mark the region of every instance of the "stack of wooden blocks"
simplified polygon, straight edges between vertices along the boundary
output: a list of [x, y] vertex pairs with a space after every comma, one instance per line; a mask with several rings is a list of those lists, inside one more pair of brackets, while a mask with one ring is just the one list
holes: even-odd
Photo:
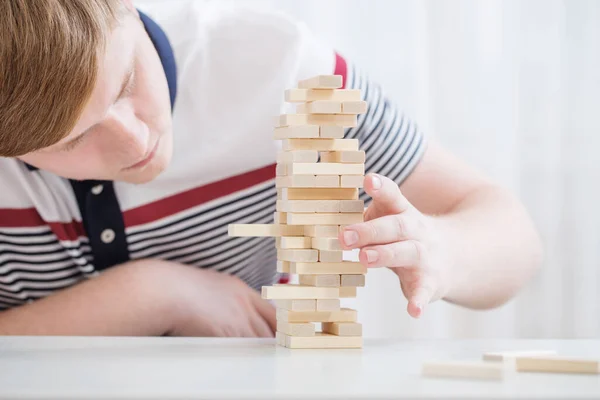
[[357, 126], [357, 116], [366, 112], [368, 104], [361, 100], [361, 91], [354, 89], [342, 89], [342, 77], [337, 75], [321, 75], [298, 82], [298, 88], [285, 90], [285, 101], [297, 104], [296, 114], [285, 114], [277, 117], [274, 139], [283, 141], [281, 150], [277, 156], [276, 177], [277, 201], [273, 225], [246, 224], [229, 225], [229, 236], [276, 236], [278, 271], [298, 276], [298, 282], [262, 287], [262, 298], [273, 300], [277, 308], [277, 344], [290, 348], [362, 348], [362, 326], [357, 320], [357, 310], [341, 307], [341, 298], [357, 297], [357, 287], [364, 286], [366, 269], [360, 262], [345, 261], [338, 237], [341, 229], [347, 225], [363, 222], [364, 202], [359, 199], [359, 190], [363, 185], [365, 170], [365, 152], [359, 150], [358, 139], [344, 139], [346, 129]]

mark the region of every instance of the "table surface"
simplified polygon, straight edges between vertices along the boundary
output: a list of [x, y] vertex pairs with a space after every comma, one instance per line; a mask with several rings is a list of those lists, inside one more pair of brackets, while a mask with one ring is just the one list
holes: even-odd
[[600, 358], [600, 340], [566, 340], [562, 341], [516, 340], [411, 341], [365, 339], [364, 348], [352, 350], [293, 350], [277, 346], [269, 339], [181, 338], [16, 337], [0, 337], [0, 398], [76, 399], [312, 399], [465, 398], [600, 398], [600, 375], [569, 375], [508, 372], [503, 381], [479, 381], [422, 377], [420, 371], [424, 360], [480, 360], [484, 351], [523, 350], [555, 350], [561, 355], [583, 358]]

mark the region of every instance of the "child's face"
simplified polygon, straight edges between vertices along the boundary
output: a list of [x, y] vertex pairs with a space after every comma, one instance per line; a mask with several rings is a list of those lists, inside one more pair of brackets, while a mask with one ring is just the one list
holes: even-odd
[[67, 178], [81, 180], [89, 179], [126, 181], [132, 183], [143, 183], [153, 179], [166, 168], [170, 161], [172, 152], [172, 141], [171, 108], [166, 78], [158, 55], [140, 20], [132, 14], [125, 17], [119, 27], [114, 30], [106, 48], [104, 60], [100, 61], [100, 69], [95, 89], [76, 126], [68, 136], [55, 145], [20, 157], [24, 161], [39, 168]]

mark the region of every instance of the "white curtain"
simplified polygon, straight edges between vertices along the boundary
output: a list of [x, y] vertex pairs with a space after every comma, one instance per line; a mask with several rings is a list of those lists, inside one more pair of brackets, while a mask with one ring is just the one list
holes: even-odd
[[432, 136], [504, 185], [513, 189], [529, 209], [546, 245], [546, 258], [541, 273], [518, 297], [500, 309], [478, 313], [439, 302], [430, 306], [422, 319], [414, 321], [405, 314], [406, 304], [394, 275], [384, 270], [368, 272], [367, 287], [360, 289], [356, 304], [366, 337], [434, 338], [504, 337], [565, 338], [596, 337], [600, 335], [600, 198], [598, 187], [600, 178], [600, 2], [569, 0], [466, 0], [462, 1], [364, 0], [246, 0], [238, 0], [239, 5], [282, 9], [302, 20], [353, 62], [369, 72], [372, 79], [382, 84], [390, 96]]

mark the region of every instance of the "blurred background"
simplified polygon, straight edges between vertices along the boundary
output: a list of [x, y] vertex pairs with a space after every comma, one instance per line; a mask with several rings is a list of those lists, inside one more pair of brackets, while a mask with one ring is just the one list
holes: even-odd
[[[238, 0], [229, 3], [284, 11], [303, 21], [325, 40], [382, 85], [388, 95], [430, 135], [516, 193], [528, 208], [544, 240], [546, 254], [542, 271], [518, 297], [501, 308], [491, 311], [470, 311], [440, 302], [431, 305], [420, 320], [413, 320], [405, 313], [406, 303], [394, 274], [386, 270], [369, 271], [366, 284], [352, 304], [357, 307], [366, 337], [433, 338], [583, 338], [600, 336], [600, 169], [597, 165], [600, 151], [600, 0], [450, 0], [426, 1], [404, 0]], [[142, 0], [140, 4], [162, 0]]]

